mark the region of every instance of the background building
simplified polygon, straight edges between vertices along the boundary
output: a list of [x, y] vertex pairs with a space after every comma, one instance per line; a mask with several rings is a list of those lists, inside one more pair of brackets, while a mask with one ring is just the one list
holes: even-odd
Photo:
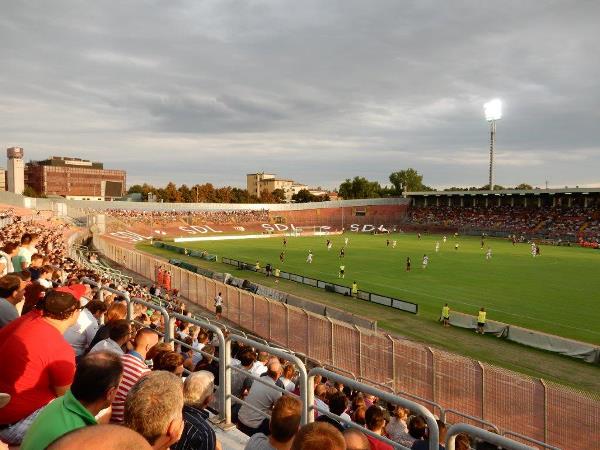
[[24, 162], [23, 157], [24, 153], [22, 148], [18, 147], [12, 147], [7, 149], [7, 154], [8, 164], [6, 176], [6, 190], [13, 193], [22, 194], [25, 187], [24, 174]]
[[25, 183], [39, 193], [46, 195], [60, 195], [69, 199], [90, 200], [99, 200], [120, 198], [125, 194], [126, 172], [121, 170], [104, 169], [103, 164], [99, 162], [94, 162], [77, 158], [59, 157], [53, 157], [42, 161], [31, 161], [25, 165]]
[[2, 167], [0, 167], [0, 192], [6, 191], [6, 170]]
[[277, 189], [283, 190], [287, 202], [291, 201], [292, 195], [297, 194], [300, 190], [309, 188], [308, 186], [303, 184], [297, 183], [289, 179], [278, 178], [273, 174], [269, 174], [262, 172], [264, 173], [247, 174], [247, 188], [249, 195], [253, 195], [260, 199], [260, 195], [262, 191], [266, 190], [271, 193]]

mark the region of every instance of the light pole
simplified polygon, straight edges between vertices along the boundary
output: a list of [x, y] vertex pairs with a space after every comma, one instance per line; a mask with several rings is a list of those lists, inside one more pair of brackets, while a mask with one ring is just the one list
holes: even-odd
[[493, 163], [494, 151], [496, 135], [496, 121], [502, 118], [502, 102], [498, 99], [494, 99], [484, 104], [484, 111], [486, 119], [490, 125], [490, 151], [489, 174], [489, 189], [494, 190]]

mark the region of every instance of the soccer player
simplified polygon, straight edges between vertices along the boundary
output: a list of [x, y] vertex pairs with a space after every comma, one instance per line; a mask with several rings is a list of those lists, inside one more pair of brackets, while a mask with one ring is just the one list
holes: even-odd
[[257, 260], [255, 264], [255, 271], [259, 272], [260, 270], [260, 264], [258, 260]]
[[418, 233], [417, 236], [420, 241], [421, 238], [421, 233]]
[[425, 269], [427, 268], [428, 263], [429, 259], [427, 255], [426, 254], [423, 256], [422, 263], [422, 268]]
[[267, 263], [266, 267], [265, 268], [266, 272], [266, 276], [268, 277], [272, 276], [272, 267], [270, 263]]
[[477, 328], [476, 333], [484, 335], [484, 329], [486, 321], [486, 313], [484, 308], [482, 307], [479, 312], [478, 315], [477, 324]]
[[283, 242], [283, 246], [286, 247], [287, 245], [287, 240], [285, 236], [284, 235]]
[[386, 241], [386, 246], [389, 247], [390, 245], [390, 241], [388, 238]]
[[309, 250], [306, 261], [307, 263], [312, 264], [313, 259], [313, 255], [311, 250]]
[[328, 241], [327, 248], [328, 252], [329, 251], [332, 249], [333, 243], [330, 241]]
[[345, 265], [340, 265], [339, 268], [338, 278], [345, 278]]
[[534, 256], [534, 259], [537, 255], [536, 245], [535, 242], [532, 242], [531, 247], [531, 252], [533, 258]]
[[344, 258], [345, 254], [345, 251], [343, 246], [340, 250], [339, 258]]
[[347, 246], [349, 242], [349, 238], [347, 237], [345, 237], [344, 240], [344, 246]]
[[481, 250], [483, 250], [485, 245], [485, 242], [484, 237], [482, 234], [481, 241]]
[[392, 242], [392, 248], [396, 248], [397, 242], [398, 241], [394, 240]]
[[492, 251], [491, 247], [488, 247], [487, 252], [486, 250], [486, 254], [485, 256], [486, 260], [491, 260], [492, 256]]
[[279, 268], [275, 268], [274, 277], [275, 275], [275, 283], [279, 283], [280, 271], [280, 269]]
[[438, 253], [439, 251], [440, 245], [439, 241], [437, 241], [435, 247], [435, 252]]
[[540, 250], [540, 249], [539, 245], [536, 245], [536, 256], [540, 257], [539, 256], [541, 255]]
[[279, 256], [280, 262], [283, 263], [284, 261], [285, 256], [285, 252], [283, 251], [282, 251]]
[[352, 297], [357, 297], [358, 287], [357, 282], [355, 281], [352, 283], [351, 292]]
[[443, 239], [443, 243], [446, 243], [447, 239], [447, 238], [444, 234]]
[[330, 241], [331, 240], [327, 239], [326, 244], [326, 248], [328, 248], [329, 250]]
[[450, 326], [449, 323], [449, 319], [450, 309], [447, 302], [445, 304], [442, 309], [442, 322], [443, 326], [447, 327]]
[[410, 257], [407, 257], [406, 260], [406, 271], [409, 272], [411, 271], [411, 262]]
[[457, 241], [455, 244], [455, 250], [458, 250], [459, 246], [459, 244]]

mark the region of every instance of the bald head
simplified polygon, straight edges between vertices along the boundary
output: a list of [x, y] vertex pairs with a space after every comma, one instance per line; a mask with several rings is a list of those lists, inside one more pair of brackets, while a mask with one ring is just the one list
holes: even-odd
[[80, 450], [84, 448], [87, 450], [151, 450], [152, 448], [148, 442], [138, 433], [126, 427], [115, 425], [93, 425], [84, 428], [80, 428], [64, 435], [57, 440], [48, 447], [49, 450]]
[[370, 450], [370, 445], [368, 440], [366, 436], [360, 431], [355, 428], [349, 428], [343, 433], [346, 444], [346, 450]]

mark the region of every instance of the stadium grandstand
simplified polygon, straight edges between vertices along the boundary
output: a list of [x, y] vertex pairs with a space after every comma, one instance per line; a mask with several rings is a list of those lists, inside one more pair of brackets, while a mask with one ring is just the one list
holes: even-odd
[[203, 449], [323, 448], [474, 449], [591, 449], [600, 441], [600, 403], [597, 397], [573, 389], [523, 377], [512, 372], [372, 330], [366, 330], [277, 302], [179, 267], [135, 249], [130, 243], [162, 237], [240, 233], [289, 233], [293, 228], [312, 233], [438, 229], [534, 236], [580, 244], [598, 242], [600, 191], [571, 192], [411, 193], [403, 198], [293, 205], [211, 205], [127, 204], [23, 198], [17, 195], [0, 194], [0, 324], [0, 441], [10, 448], [85, 448], [91, 442], [102, 442], [105, 448]]

